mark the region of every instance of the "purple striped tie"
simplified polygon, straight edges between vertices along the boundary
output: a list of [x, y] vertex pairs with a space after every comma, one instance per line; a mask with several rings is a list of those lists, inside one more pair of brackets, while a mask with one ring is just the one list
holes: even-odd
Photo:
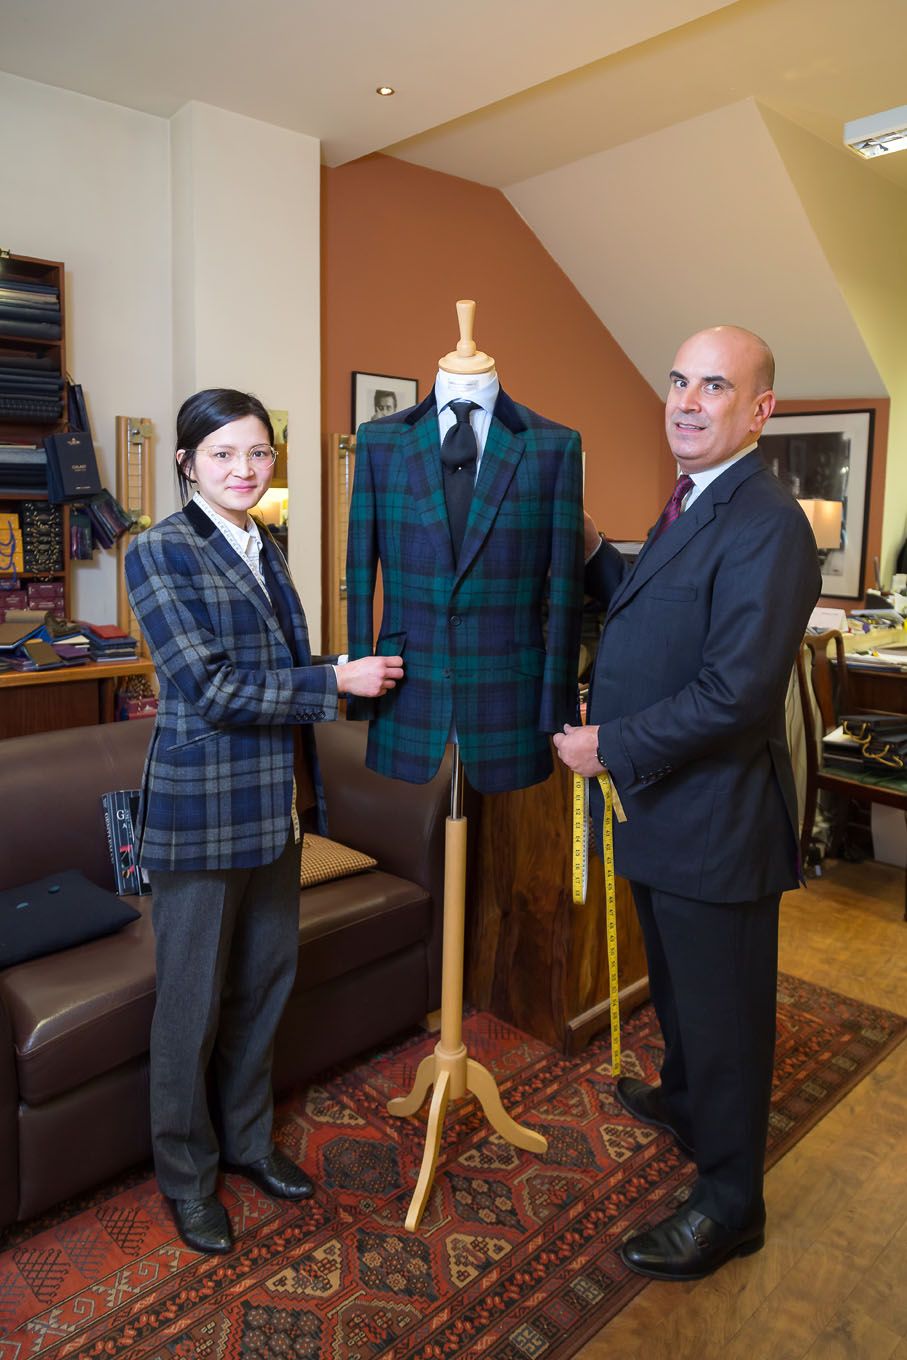
[[682, 474], [677, 480], [673, 492], [664, 509], [656, 527], [654, 538], [656, 539], [668, 529], [680, 515], [683, 500], [693, 485], [693, 480], [688, 474]]

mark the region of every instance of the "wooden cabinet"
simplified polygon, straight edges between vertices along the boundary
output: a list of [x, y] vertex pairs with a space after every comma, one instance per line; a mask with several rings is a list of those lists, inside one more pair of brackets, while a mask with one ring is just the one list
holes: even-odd
[[[64, 267], [62, 263], [0, 253], [0, 515], [0, 548], [8, 539], [9, 515], [15, 516], [21, 529], [23, 502], [47, 502], [47, 491], [23, 486], [16, 478], [12, 455], [4, 461], [3, 446], [41, 451], [46, 435], [66, 429]], [[58, 507], [61, 555], [59, 570], [17, 571], [23, 590], [34, 580], [63, 582], [63, 610], [68, 616], [71, 606], [68, 507]], [[0, 552], [0, 583], [9, 584], [14, 572], [7, 553]]]
[[[468, 927], [466, 994], [469, 1001], [570, 1054], [609, 1026], [608, 969], [605, 933], [603, 868], [598, 856], [591, 857], [586, 905], [574, 907], [571, 894], [572, 776], [557, 760], [550, 779], [529, 789], [483, 797]], [[618, 877], [616, 886], [620, 1009], [624, 1016], [648, 998], [648, 977], [643, 943], [628, 883]]]

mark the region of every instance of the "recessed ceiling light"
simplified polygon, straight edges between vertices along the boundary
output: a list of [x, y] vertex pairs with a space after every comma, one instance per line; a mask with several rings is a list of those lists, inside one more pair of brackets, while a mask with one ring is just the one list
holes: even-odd
[[890, 110], [846, 123], [844, 129], [844, 143], [854, 152], [864, 158], [873, 158], [901, 150], [907, 150], [907, 106], [902, 106]]
[[395, 93], [395, 89], [387, 85], [382, 85], [376, 88], [376, 93], [381, 96], [391, 96]]

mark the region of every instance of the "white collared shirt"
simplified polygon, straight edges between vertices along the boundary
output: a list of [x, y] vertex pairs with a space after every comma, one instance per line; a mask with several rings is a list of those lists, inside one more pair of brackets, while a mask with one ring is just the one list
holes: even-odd
[[707, 487], [735, 463], [757, 448], [757, 442], [755, 441], [744, 449], [721, 463], [699, 471], [689, 473], [694, 484], [685, 497], [682, 506], [682, 512], [687, 511]]
[[252, 518], [247, 516], [245, 529], [239, 527], [219, 514], [197, 490], [192, 499], [204, 512], [221, 532], [229, 544], [252, 572], [269, 602], [270, 597], [264, 578], [261, 565], [262, 541], [258, 526]]
[[476, 375], [473, 380], [463, 375], [451, 375], [439, 369], [434, 388], [438, 411], [439, 437], [442, 442], [449, 429], [456, 424], [456, 416], [449, 406], [450, 401], [467, 400], [475, 402], [482, 409], [470, 412], [470, 424], [476, 436], [478, 451], [475, 471], [477, 476], [488, 434], [495, 405], [500, 389], [500, 384], [495, 369], [488, 373]]

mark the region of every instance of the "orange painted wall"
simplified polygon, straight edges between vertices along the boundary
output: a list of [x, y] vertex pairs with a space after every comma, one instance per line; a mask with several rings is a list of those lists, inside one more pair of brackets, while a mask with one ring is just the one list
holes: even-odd
[[455, 302], [464, 297], [477, 300], [476, 344], [495, 358], [502, 384], [512, 397], [542, 414], [581, 431], [586, 455], [586, 505], [601, 528], [615, 538], [641, 538], [662, 507], [674, 477], [664, 436], [662, 400], [645, 381], [586, 302], [499, 190], [378, 155], [322, 172], [322, 328], [323, 419], [325, 432], [349, 432], [351, 420], [351, 374], [354, 370], [418, 378], [420, 399], [434, 381], [439, 357], [456, 346], [458, 335]]
[[[856, 398], [852, 399], [820, 399], [779, 401], [776, 407], [776, 414], [808, 414], [849, 410], [870, 410], [874, 411], [873, 432], [873, 446], [871, 453], [869, 510], [866, 531], [865, 566], [865, 588], [874, 588], [873, 558], [880, 555], [881, 549], [890, 403], [890, 398]], [[852, 610], [861, 606], [861, 601], [831, 597], [822, 597], [821, 604]]]

